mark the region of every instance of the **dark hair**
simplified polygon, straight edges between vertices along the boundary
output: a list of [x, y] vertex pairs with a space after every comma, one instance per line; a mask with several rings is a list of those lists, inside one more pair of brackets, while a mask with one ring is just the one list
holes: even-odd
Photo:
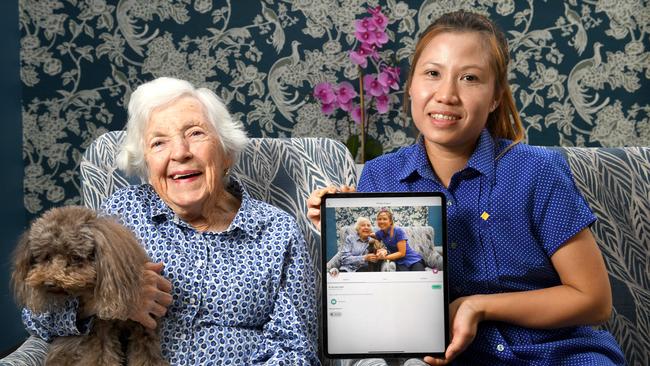
[[440, 17], [424, 30], [417, 42], [405, 88], [403, 107], [404, 114], [409, 116], [409, 92], [416, 65], [424, 49], [436, 35], [447, 32], [476, 32], [483, 36], [492, 56], [489, 64], [495, 74], [495, 95], [500, 102], [496, 109], [489, 114], [486, 126], [492, 136], [513, 140], [513, 145], [523, 139], [524, 129], [511, 92], [507, 78], [508, 74], [509, 55], [507, 41], [503, 32], [490, 20], [483, 15], [461, 10], [445, 14]]

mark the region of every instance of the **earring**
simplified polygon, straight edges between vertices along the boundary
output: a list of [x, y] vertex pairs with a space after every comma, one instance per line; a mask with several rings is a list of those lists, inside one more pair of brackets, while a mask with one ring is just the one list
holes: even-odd
[[225, 169], [223, 174], [224, 178], [228, 177], [230, 173], [230, 168], [227, 168]]

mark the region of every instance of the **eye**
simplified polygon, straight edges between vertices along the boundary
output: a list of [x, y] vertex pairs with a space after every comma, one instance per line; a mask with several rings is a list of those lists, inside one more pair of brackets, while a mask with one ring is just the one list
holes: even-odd
[[71, 255], [70, 258], [70, 264], [75, 265], [77, 265], [83, 262], [84, 258], [78, 255]]
[[205, 134], [202, 130], [196, 129], [191, 131], [190, 131], [189, 135], [192, 137], [199, 137], [204, 135]]
[[432, 70], [426, 72], [427, 76], [432, 77], [437, 77], [439, 76], [439, 72]]
[[475, 75], [469, 74], [461, 77], [462, 80], [473, 82], [478, 81], [478, 77]]
[[158, 140], [153, 140], [155, 141], [151, 142], [150, 146], [151, 148], [155, 148], [160, 147], [163, 143], [162, 141]]

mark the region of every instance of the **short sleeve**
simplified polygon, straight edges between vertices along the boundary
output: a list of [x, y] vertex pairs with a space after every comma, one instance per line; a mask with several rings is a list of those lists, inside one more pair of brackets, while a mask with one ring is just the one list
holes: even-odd
[[568, 165], [561, 153], [554, 152], [551, 156], [541, 167], [535, 181], [533, 212], [534, 233], [542, 244], [550, 258], [561, 246], [578, 233], [593, 223], [596, 219], [586, 202], [577, 188]]

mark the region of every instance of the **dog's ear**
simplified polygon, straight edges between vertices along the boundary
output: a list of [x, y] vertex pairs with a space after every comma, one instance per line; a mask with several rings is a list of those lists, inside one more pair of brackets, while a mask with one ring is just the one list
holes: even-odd
[[27, 231], [22, 234], [14, 251], [13, 256], [13, 269], [11, 277], [11, 281], [16, 301], [19, 306], [24, 306], [29, 305], [33, 292], [32, 288], [26, 285], [26, 279], [32, 264], [32, 253], [29, 241], [29, 231]]
[[126, 320], [130, 311], [136, 305], [140, 295], [141, 278], [144, 265], [148, 260], [147, 254], [140, 245], [132, 232], [109, 217], [98, 217], [96, 222], [98, 231], [96, 239], [96, 249], [95, 258], [97, 278], [97, 283], [95, 289], [95, 297], [97, 316], [104, 319], [119, 319]]

